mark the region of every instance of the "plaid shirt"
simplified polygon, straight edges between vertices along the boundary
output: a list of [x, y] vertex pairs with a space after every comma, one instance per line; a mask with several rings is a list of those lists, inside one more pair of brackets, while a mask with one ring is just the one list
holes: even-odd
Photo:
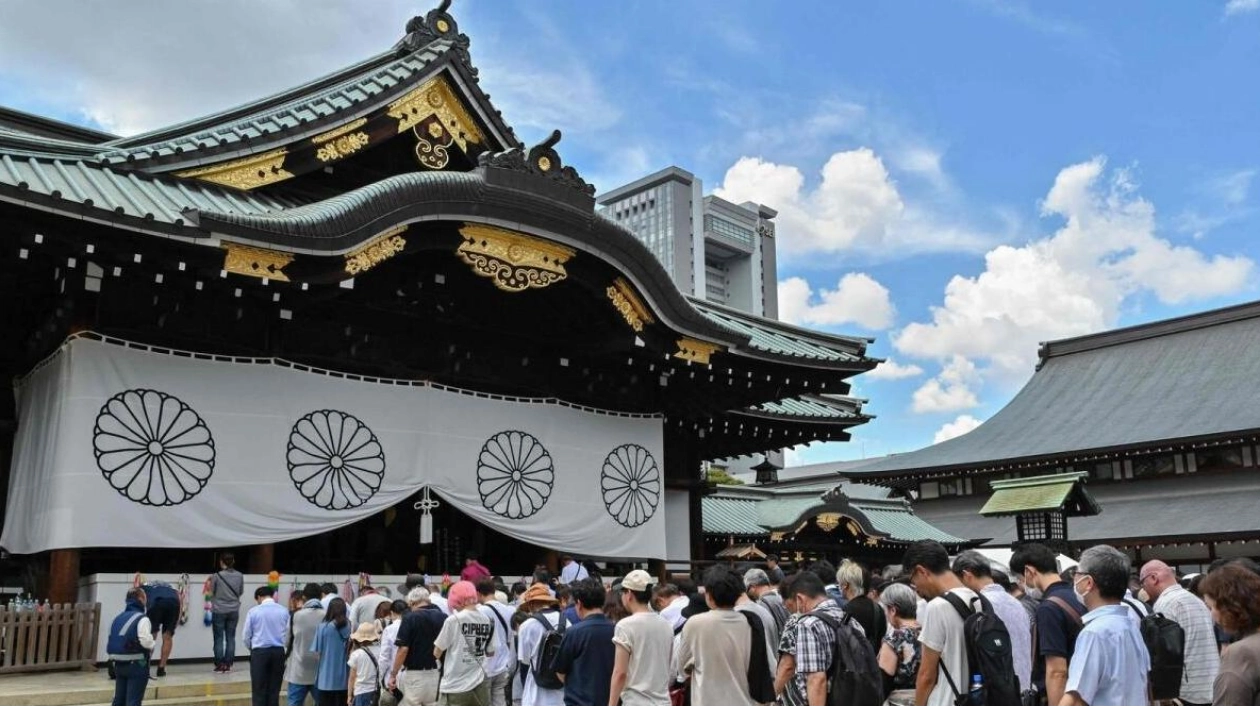
[[[808, 705], [806, 685], [809, 673], [828, 672], [831, 666], [834, 653], [835, 635], [831, 628], [820, 619], [804, 614], [793, 616], [785, 627], [780, 651], [795, 655], [796, 665], [795, 675], [788, 682], [783, 697], [784, 703], [790, 705]], [[815, 607], [814, 611], [825, 612], [841, 622], [845, 620], [846, 614], [833, 599], [826, 599]], [[848, 621], [851, 628], [864, 636], [864, 630], [856, 620], [849, 616]]]

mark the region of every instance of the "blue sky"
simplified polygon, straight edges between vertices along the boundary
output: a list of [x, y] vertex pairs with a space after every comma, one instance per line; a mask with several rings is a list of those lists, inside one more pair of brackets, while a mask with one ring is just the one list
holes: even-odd
[[[850, 445], [814, 446], [794, 456], [803, 462], [905, 451], [972, 427], [1001, 408], [1031, 374], [1038, 342], [1256, 299], [1260, 151], [1260, 0], [1178, 3], [1031, 3], [984, 1], [875, 3], [633, 2], [456, 0], [452, 11], [472, 40], [472, 56], [494, 101], [528, 143], [559, 126], [564, 158], [604, 189], [674, 163], [700, 175], [708, 190], [778, 208], [782, 315], [811, 327], [876, 337], [873, 353], [897, 364], [856, 384], [878, 420], [858, 430]], [[394, 0], [369, 5], [321, 0], [78, 3], [8, 3], [0, 37], [0, 103], [124, 133], [153, 128], [279, 90], [380, 51], [397, 39], [408, 16], [428, 8]]]

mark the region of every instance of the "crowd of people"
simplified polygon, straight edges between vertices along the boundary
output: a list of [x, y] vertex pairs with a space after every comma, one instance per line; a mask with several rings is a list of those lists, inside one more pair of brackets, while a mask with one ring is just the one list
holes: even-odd
[[[1039, 704], [1062, 705], [1260, 704], [1260, 567], [1246, 559], [1217, 563], [1205, 574], [1179, 578], [1173, 568], [1155, 559], [1133, 573], [1129, 556], [1105, 544], [1085, 550], [1075, 568], [1061, 573], [1056, 554], [1043, 545], [1023, 545], [1012, 554], [1009, 575], [976, 550], [952, 556], [939, 543], [925, 541], [910, 546], [901, 564], [876, 571], [846, 559], [838, 568], [823, 560], [790, 572], [773, 558], [758, 566], [711, 565], [698, 583], [686, 578], [664, 583], [640, 569], [606, 582], [595, 569], [565, 557], [558, 578], [543, 569], [510, 587], [475, 560], [466, 565], [464, 578], [447, 586], [427, 584], [421, 575], [409, 575], [398, 600], [369, 588], [348, 604], [331, 585], [309, 584], [293, 596], [287, 609], [273, 600], [271, 587], [258, 587], [243, 626], [256, 704], [277, 704], [282, 682], [288, 682], [287, 703], [412, 705], [607, 705]], [[154, 648], [153, 625], [143, 612], [146, 597], [138, 587], [111, 629], [109, 651], [119, 666], [118, 704], [131, 704], [133, 661]]]

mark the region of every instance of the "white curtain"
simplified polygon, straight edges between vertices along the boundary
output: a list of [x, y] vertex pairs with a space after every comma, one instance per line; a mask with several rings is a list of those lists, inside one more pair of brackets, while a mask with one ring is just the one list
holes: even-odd
[[661, 419], [580, 408], [552, 401], [498, 398], [431, 386], [370, 380], [294, 368], [277, 361], [214, 359], [76, 337], [17, 385], [19, 424], [1, 545], [11, 553], [94, 546], [155, 547], [212, 547], [274, 542], [321, 533], [372, 515], [406, 499], [425, 485], [466, 514], [507, 535], [557, 550], [601, 558], [665, 558], [664, 478]]

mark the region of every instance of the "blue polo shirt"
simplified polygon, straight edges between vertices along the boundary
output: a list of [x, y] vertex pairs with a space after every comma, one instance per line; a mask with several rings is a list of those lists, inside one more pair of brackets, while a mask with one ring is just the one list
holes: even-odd
[[615, 661], [615, 647], [612, 643], [616, 624], [600, 613], [589, 615], [579, 623], [567, 629], [554, 664], [556, 672], [565, 675], [564, 697], [566, 705], [585, 705], [606, 704], [610, 689], [612, 673]]

